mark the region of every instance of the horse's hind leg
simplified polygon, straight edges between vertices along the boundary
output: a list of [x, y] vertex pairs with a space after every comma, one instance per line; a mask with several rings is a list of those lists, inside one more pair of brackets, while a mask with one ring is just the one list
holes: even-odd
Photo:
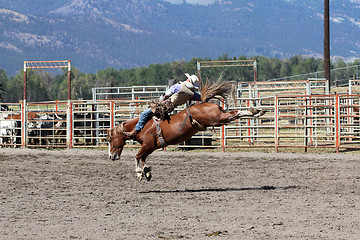
[[219, 112], [216, 117], [212, 118], [210, 118], [211, 123], [207, 125], [213, 125], [217, 126], [218, 125], [222, 125], [230, 123], [230, 122], [242, 117], [247, 116], [253, 116], [254, 114], [252, 111], [248, 110], [232, 110], [234, 111], [224, 112]]
[[250, 108], [249, 110], [235, 110], [227, 112], [219, 112], [216, 116], [216, 117], [211, 118], [207, 123], [206, 121], [203, 123], [212, 126], [218, 126], [230, 123], [230, 122], [243, 117], [254, 117], [256, 118], [263, 115], [267, 111]]
[[261, 110], [253, 108], [248, 109], [250, 110], [242, 110], [232, 111], [232, 113], [237, 113], [229, 118], [230, 122], [231, 121], [238, 119], [242, 117], [254, 117], [256, 118], [261, 116], [265, 114], [266, 112], [265, 110]]

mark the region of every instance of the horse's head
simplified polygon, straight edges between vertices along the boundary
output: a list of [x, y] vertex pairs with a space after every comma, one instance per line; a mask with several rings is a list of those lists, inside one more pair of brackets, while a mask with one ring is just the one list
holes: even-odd
[[126, 141], [126, 138], [124, 134], [122, 133], [124, 132], [122, 126], [123, 125], [119, 125], [115, 127], [107, 130], [108, 136], [107, 134], [107, 139], [109, 147], [109, 158], [113, 160], [119, 159]]

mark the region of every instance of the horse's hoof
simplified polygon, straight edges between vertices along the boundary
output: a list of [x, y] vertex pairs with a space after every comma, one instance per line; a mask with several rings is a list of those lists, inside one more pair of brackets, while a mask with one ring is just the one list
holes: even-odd
[[152, 177], [151, 172], [151, 167], [144, 167], [144, 176], [145, 176], [147, 181], [150, 181]]
[[150, 181], [152, 177], [151, 172], [149, 172], [145, 174], [146, 180], [149, 181]]
[[143, 172], [141, 171], [136, 171], [137, 178], [139, 179], [139, 182], [141, 182], [144, 176]]
[[251, 112], [252, 116], [254, 116], [260, 112], [260, 110], [256, 109], [251, 107], [249, 110]]
[[264, 115], [267, 111], [265, 110], [261, 110], [255, 117], [257, 118]]

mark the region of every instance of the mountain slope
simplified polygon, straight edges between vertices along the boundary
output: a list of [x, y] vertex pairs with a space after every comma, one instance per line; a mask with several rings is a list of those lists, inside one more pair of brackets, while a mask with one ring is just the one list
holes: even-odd
[[[24, 60], [48, 60], [71, 59], [74, 65], [84, 72], [94, 72], [107, 67], [128, 68], [183, 59], [188, 60], [194, 57], [204, 57], [216, 58], [224, 53], [237, 57], [243, 55], [249, 56], [259, 55], [282, 58], [300, 54], [314, 56], [322, 56], [323, 46], [323, 8], [322, 1], [278, 0], [226, 0], [219, 0], [210, 5], [174, 4], [161, 0], [127, 0], [123, 1], [105, 0], [60, 0], [54, 1], [40, 0], [36, 1], [28, 0], [0, 0], [0, 55], [4, 57], [0, 61], [0, 67], [12, 75], [21, 68]], [[333, 0], [331, 4], [331, 54], [346, 58], [359, 57], [360, 20], [359, 16], [360, 2], [355, 0]]]

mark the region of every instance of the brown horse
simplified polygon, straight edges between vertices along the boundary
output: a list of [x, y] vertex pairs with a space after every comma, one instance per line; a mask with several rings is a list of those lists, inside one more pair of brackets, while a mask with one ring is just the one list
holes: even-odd
[[[234, 120], [247, 116], [252, 117], [257, 117], [262, 115], [266, 112], [255, 109], [243, 110], [235, 110], [228, 112], [224, 111], [220, 106], [212, 103], [204, 102], [204, 103], [193, 105], [171, 116], [166, 120], [162, 120], [158, 122], [153, 119], [147, 122], [147, 123], [141, 132], [137, 134], [136, 139], [141, 145], [141, 148], [136, 155], [135, 160], [137, 177], [141, 181], [144, 176], [149, 181], [151, 178], [151, 168], [146, 165], [146, 157], [155, 150], [163, 147], [167, 145], [173, 145], [189, 139], [197, 132], [211, 126], [219, 126], [227, 124]], [[135, 118], [127, 121], [109, 130], [108, 131], [109, 153], [109, 158], [114, 160], [120, 158], [125, 142], [129, 139], [123, 132], [129, 132], [133, 130], [139, 118]], [[202, 96], [207, 100], [208, 96]]]

